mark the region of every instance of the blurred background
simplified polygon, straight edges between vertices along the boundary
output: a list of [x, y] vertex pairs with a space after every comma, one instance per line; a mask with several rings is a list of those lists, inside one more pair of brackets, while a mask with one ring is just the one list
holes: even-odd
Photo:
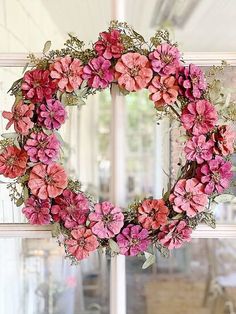
[[[141, 270], [142, 260], [137, 258], [126, 258], [126, 267], [122, 270], [126, 275], [122, 288], [126, 293], [125, 312], [119, 313], [110, 307], [110, 295], [116, 285], [110, 278], [111, 263], [107, 256], [95, 254], [78, 266], [72, 266], [63, 258], [63, 250], [51, 239], [42, 237], [42, 233], [36, 230], [29, 238], [24, 230], [24, 219], [19, 208], [12, 205], [5, 185], [0, 184], [0, 314], [106, 314], [110, 313], [123, 314], [211, 314], [236, 313], [236, 242], [234, 238], [196, 239], [190, 245], [173, 253], [167, 261], [158, 255], [158, 263], [149, 269]], [[73, 33], [88, 44], [96, 40], [99, 32], [107, 29], [110, 20], [117, 15], [130, 24], [146, 38], [150, 37], [157, 28], [165, 27], [169, 29], [172, 39], [178, 41], [180, 50], [193, 60], [205, 56], [203, 70], [206, 72], [215, 59], [222, 60], [226, 54], [236, 64], [235, 16], [236, 4], [235, 0], [118, 0], [0, 0], [0, 111], [10, 110], [13, 100], [7, 93], [13, 81], [21, 76], [23, 67], [22, 62], [29, 52], [40, 53], [46, 40], [52, 40], [52, 48], [62, 48], [68, 32]], [[126, 205], [136, 197], [151, 196], [159, 197], [170, 177], [174, 179], [176, 175], [176, 168], [180, 155], [180, 143], [177, 142], [178, 130], [166, 120], [157, 123], [153, 104], [149, 101], [146, 91], [129, 95], [121, 100], [122, 111], [120, 128], [115, 131], [123, 133], [122, 144], [116, 154], [123, 162], [121, 167], [126, 176], [121, 177], [123, 195], [117, 198], [120, 205]], [[65, 142], [64, 156], [67, 169], [72, 176], [81, 180], [85, 189], [101, 200], [108, 200], [111, 194], [112, 162], [114, 158], [113, 143], [114, 135], [111, 129], [111, 122], [114, 118], [110, 90], [89, 97], [84, 108], [69, 108], [69, 117], [61, 132]], [[222, 204], [216, 208], [217, 221], [227, 233], [236, 222], [236, 203]], [[222, 77], [231, 99], [235, 99], [236, 75], [236, 67], [232, 66], [227, 68]], [[0, 133], [4, 132], [6, 121], [0, 118]], [[15, 236], [14, 230], [20, 225], [21, 236]]]

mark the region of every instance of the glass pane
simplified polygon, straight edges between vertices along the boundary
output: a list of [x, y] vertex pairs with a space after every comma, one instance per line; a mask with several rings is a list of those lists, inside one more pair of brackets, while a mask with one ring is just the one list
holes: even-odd
[[0, 250], [5, 253], [0, 255], [0, 313], [17, 314], [109, 314], [109, 263], [104, 255], [93, 254], [87, 259], [76, 266], [71, 266], [69, 261], [65, 260], [63, 256], [63, 249], [58, 247], [55, 241], [47, 239], [32, 239], [6, 238], [0, 240]]
[[178, 250], [174, 251], [168, 260], [158, 256], [157, 263], [147, 270], [142, 270], [141, 267], [143, 260], [130, 257], [126, 259], [127, 271], [127, 314], [164, 314], [168, 313], [175, 314], [215, 314], [234, 313], [236, 306], [236, 268], [235, 239], [194, 239], [190, 245]]

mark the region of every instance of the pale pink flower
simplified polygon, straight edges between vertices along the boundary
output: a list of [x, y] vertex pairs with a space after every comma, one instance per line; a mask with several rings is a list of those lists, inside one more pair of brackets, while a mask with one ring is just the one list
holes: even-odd
[[149, 61], [147, 57], [138, 53], [129, 52], [121, 56], [121, 57], [118, 61], [115, 66], [115, 72], [116, 70], [115, 76], [118, 81], [118, 85], [123, 88], [130, 92], [139, 90], [147, 87], [148, 84], [151, 80], [153, 76], [153, 73], [150, 67]]
[[88, 86], [94, 88], [98, 89], [99, 88], [103, 89], [107, 88], [114, 78], [113, 74], [113, 70], [111, 66], [111, 62], [100, 55], [99, 57], [93, 59], [89, 61], [89, 63], [84, 67], [83, 72], [83, 79], [87, 80], [87, 82]]
[[28, 158], [27, 153], [22, 149], [18, 149], [17, 147], [13, 146], [7, 146], [0, 154], [0, 174], [11, 179], [16, 178], [24, 174], [26, 170], [26, 166]]
[[149, 54], [149, 59], [151, 60], [151, 64], [153, 71], [154, 71], [160, 75], [168, 76], [171, 74], [175, 74], [177, 69], [180, 65], [180, 53], [178, 49], [174, 46], [167, 43], [160, 44], [162, 45], [157, 46], [156, 50], [155, 50]]
[[100, 238], [102, 239], [107, 238], [111, 238], [115, 236], [115, 235], [119, 233], [124, 224], [124, 216], [121, 209], [120, 208], [115, 206], [109, 202], [106, 201], [101, 203], [96, 204], [94, 208], [94, 212], [89, 213], [89, 219], [91, 223], [91, 228], [92, 232]]
[[38, 123], [46, 128], [51, 130], [56, 129], [56, 130], [60, 128], [63, 123], [65, 122], [67, 115], [65, 109], [65, 108], [61, 102], [57, 100], [52, 99], [48, 100], [47, 101], [47, 102], [40, 105], [37, 111], [38, 115]]
[[149, 230], [152, 229], [156, 230], [157, 229], [162, 225], [166, 224], [168, 215], [169, 214], [169, 210], [165, 203], [163, 199], [145, 199], [141, 204], [138, 209], [138, 220], [142, 227]]
[[12, 112], [9, 112], [3, 111], [2, 116], [10, 121], [7, 124], [6, 129], [9, 129], [13, 123], [16, 132], [21, 134], [23, 135], [27, 135], [29, 134], [29, 130], [34, 126], [34, 124], [31, 119], [32, 119], [34, 112], [34, 104], [24, 104], [23, 100], [20, 100], [17, 104], [12, 107]]
[[201, 164], [205, 161], [208, 161], [212, 159], [213, 153], [214, 141], [210, 140], [207, 141], [205, 136], [203, 135], [199, 135], [201, 136], [193, 136], [186, 144], [184, 148], [186, 155], [187, 160], [195, 161], [199, 164]]
[[121, 38], [120, 31], [116, 30], [112, 30], [109, 32], [103, 32], [98, 35], [100, 35], [100, 39], [95, 43], [95, 49], [98, 55], [102, 56], [106, 59], [110, 59], [115, 58], [115, 59], [120, 58], [121, 55], [124, 49], [123, 42], [122, 44]]
[[77, 260], [81, 260], [87, 258], [91, 252], [95, 251], [99, 244], [97, 240], [96, 236], [93, 235], [91, 230], [85, 227], [79, 227], [78, 229], [72, 230], [71, 234], [71, 238], [65, 241], [66, 246], [68, 253], [75, 257], [76, 257]]
[[180, 94], [185, 96], [186, 97], [190, 100], [194, 101], [195, 99], [199, 99], [204, 91], [205, 91], [207, 87], [207, 83], [204, 74], [201, 69], [197, 66], [193, 64], [188, 65], [190, 66], [179, 68], [178, 75], [177, 73], [178, 80], [178, 84], [180, 88]]
[[51, 209], [51, 212], [55, 221], [62, 221], [67, 229], [72, 229], [84, 224], [86, 222], [89, 211], [89, 202], [86, 196], [82, 193], [76, 193], [68, 189], [65, 189], [62, 194], [54, 199], [54, 204]]
[[161, 76], [155, 76], [152, 80], [148, 88], [151, 94], [150, 94], [149, 98], [153, 101], [154, 101], [156, 107], [160, 107], [174, 103], [177, 99], [178, 93], [178, 87], [176, 84], [176, 80], [174, 76], [170, 76], [168, 77], [164, 76], [160, 77]]
[[62, 92], [65, 91], [69, 93], [73, 92], [79, 88], [83, 80], [82, 79], [83, 69], [82, 62], [78, 59], [74, 58], [73, 60], [70, 56], [66, 56], [61, 58], [57, 58], [50, 68], [50, 75], [52, 79], [56, 82], [59, 88]]
[[55, 163], [52, 163], [48, 165], [38, 164], [33, 167], [30, 173], [28, 185], [33, 195], [37, 196], [41, 199], [44, 200], [49, 197], [54, 198], [61, 194], [66, 187], [68, 182], [66, 173], [63, 167], [59, 164]]
[[117, 243], [120, 249], [120, 254], [125, 255], [135, 256], [142, 252], [146, 251], [151, 241], [149, 238], [148, 230], [143, 228], [138, 225], [130, 224], [126, 227], [125, 227], [117, 237]]
[[223, 191], [227, 188], [228, 188], [233, 175], [232, 170], [232, 165], [230, 161], [227, 161], [220, 156], [216, 156], [215, 159], [212, 160], [207, 163], [204, 164], [197, 169], [197, 175], [199, 179], [204, 185], [204, 191], [205, 193], [210, 195], [215, 192], [219, 194], [224, 192]]
[[192, 133], [194, 135], [198, 135], [205, 134], [212, 130], [214, 128], [218, 118], [217, 113], [215, 106], [206, 100], [198, 100], [198, 101], [190, 103], [184, 108], [181, 116], [181, 120], [183, 125], [185, 129]]
[[215, 154], [224, 155], [222, 156], [227, 156], [234, 153], [234, 147], [236, 136], [236, 134], [234, 130], [228, 125], [220, 125], [222, 126], [218, 126], [216, 130], [212, 133], [212, 137], [211, 137], [215, 144], [214, 151]]
[[26, 150], [31, 162], [37, 162], [39, 161], [45, 164], [48, 164], [57, 159], [59, 154], [60, 144], [60, 143], [55, 134], [47, 135], [43, 132], [34, 133], [34, 131], [27, 140], [25, 146], [24, 144], [24, 149]]
[[23, 213], [29, 221], [30, 224], [45, 225], [49, 224], [51, 219], [50, 212], [50, 207], [51, 207], [49, 199], [43, 200], [40, 199], [34, 196], [30, 196], [27, 201], [26, 200], [25, 206], [22, 210]]
[[194, 178], [188, 180], [182, 179], [177, 182], [172, 193], [169, 198], [170, 201], [173, 206], [174, 211], [179, 213], [186, 212], [187, 217], [193, 217], [205, 210], [208, 200], [208, 196], [204, 192], [204, 185]]
[[175, 248], [180, 248], [183, 244], [185, 242], [189, 242], [191, 241], [191, 237], [192, 229], [188, 227], [186, 222], [182, 220], [183, 221], [172, 221], [171, 223], [161, 227], [160, 231], [158, 234], [158, 239], [162, 245], [166, 247], [170, 250], [174, 249]]

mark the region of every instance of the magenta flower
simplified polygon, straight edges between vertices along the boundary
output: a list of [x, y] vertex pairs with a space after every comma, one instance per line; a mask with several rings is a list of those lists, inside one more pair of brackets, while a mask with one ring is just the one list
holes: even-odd
[[186, 212], [187, 217], [194, 217], [200, 212], [204, 211], [208, 201], [208, 196], [204, 192], [204, 185], [194, 178], [188, 180], [182, 179], [177, 182], [172, 193], [169, 198], [169, 199], [173, 206], [174, 211], [179, 213]]
[[71, 234], [71, 238], [65, 241], [68, 253], [69, 253], [77, 258], [77, 260], [81, 260], [86, 258], [89, 256], [90, 252], [95, 251], [99, 244], [97, 240], [96, 236], [93, 235], [91, 230], [85, 227], [79, 227], [78, 229], [72, 230]]
[[120, 254], [126, 255], [135, 256], [147, 250], [148, 247], [151, 242], [149, 238], [148, 230], [143, 228], [139, 225], [129, 224], [128, 226], [123, 229], [121, 233], [117, 236], [117, 242], [120, 249]]
[[234, 147], [236, 136], [236, 134], [234, 130], [228, 125], [220, 125], [222, 126], [218, 126], [216, 130], [212, 133], [212, 138], [215, 144], [214, 151], [215, 154], [220, 155], [227, 156], [234, 153]]
[[180, 248], [183, 244], [185, 242], [189, 242], [191, 241], [191, 237], [192, 229], [188, 227], [186, 222], [182, 220], [183, 221], [174, 221], [167, 225], [161, 227], [160, 231], [158, 234], [158, 239], [162, 245], [166, 247], [170, 250], [174, 249], [175, 248]]
[[201, 69], [197, 66], [193, 64], [191, 64], [187, 67], [181, 67], [178, 72], [178, 82], [180, 89], [180, 94], [186, 97], [190, 100], [193, 101], [200, 98], [204, 90], [205, 91], [207, 87], [207, 85], [206, 80], [204, 74]]
[[88, 86], [91, 87], [98, 89], [99, 88], [104, 89], [108, 87], [109, 85], [113, 80], [113, 72], [110, 61], [101, 56], [97, 57], [99, 58], [95, 58], [89, 61], [88, 65], [85, 66], [83, 70], [83, 79], [88, 80]]
[[215, 106], [206, 100], [198, 100], [198, 101], [190, 103], [183, 109], [181, 117], [181, 121], [185, 129], [192, 133], [194, 135], [199, 135], [208, 133], [210, 131], [214, 128], [218, 118]]
[[124, 216], [121, 209], [119, 207], [115, 207], [114, 205], [109, 202], [106, 201], [101, 203], [96, 204], [94, 208], [94, 212], [90, 213], [89, 215], [89, 219], [91, 223], [91, 228], [92, 232], [100, 238], [102, 239], [107, 238], [111, 238], [115, 236], [115, 235], [119, 233], [124, 224]]
[[24, 75], [21, 88], [24, 96], [25, 96], [25, 98], [30, 100], [34, 103], [41, 103], [44, 99], [51, 99], [56, 89], [56, 83], [51, 81], [49, 74], [51, 73], [47, 70], [46, 70], [35, 69], [31, 71], [27, 71]]
[[50, 212], [50, 207], [51, 207], [49, 199], [42, 200], [34, 196], [30, 196], [26, 202], [25, 201], [25, 206], [22, 210], [23, 213], [29, 221], [30, 224], [45, 225], [49, 224], [51, 219]]
[[118, 30], [112, 30], [109, 32], [104, 32], [100, 33], [100, 38], [95, 44], [95, 49], [98, 55], [102, 56], [106, 59], [110, 59], [114, 58], [116, 59], [120, 58], [121, 55], [124, 49], [123, 42], [122, 44], [120, 33]]
[[232, 166], [231, 162], [227, 161], [225, 161], [222, 157], [218, 156], [216, 156], [214, 160], [209, 161], [209, 162], [204, 164], [197, 169], [197, 175], [200, 181], [204, 184], [205, 188], [204, 191], [205, 193], [210, 195], [215, 192], [219, 194], [223, 192], [226, 188], [228, 188], [233, 175], [232, 170]]
[[204, 161], [208, 161], [212, 159], [213, 153], [214, 142], [211, 140], [206, 141], [206, 137], [203, 135], [199, 135], [201, 136], [193, 136], [186, 144], [184, 148], [186, 155], [187, 160], [195, 161], [199, 164], [202, 164]]
[[56, 203], [51, 207], [51, 212], [55, 221], [62, 221], [67, 229], [72, 229], [85, 224], [89, 211], [89, 203], [87, 197], [82, 193], [76, 193], [66, 188], [61, 195], [55, 198], [54, 202]]
[[38, 123], [46, 128], [51, 130], [55, 129], [59, 129], [63, 123], [64, 123], [67, 116], [65, 109], [61, 102], [57, 100], [49, 99], [45, 104], [41, 104], [38, 109], [37, 114], [38, 112]]
[[151, 61], [152, 69], [157, 73], [162, 76], [168, 76], [171, 74], [175, 74], [177, 69], [180, 65], [180, 53], [178, 49], [174, 46], [171, 45], [167, 43], [163, 43], [157, 47], [155, 51], [154, 51], [149, 54], [149, 58]]
[[55, 134], [47, 135], [43, 132], [38, 132], [40, 133], [31, 133], [29, 138], [28, 138], [24, 147], [25, 151], [26, 150], [31, 162], [37, 162], [39, 161], [45, 164], [49, 164], [50, 162], [54, 161], [58, 158], [60, 146], [60, 143]]

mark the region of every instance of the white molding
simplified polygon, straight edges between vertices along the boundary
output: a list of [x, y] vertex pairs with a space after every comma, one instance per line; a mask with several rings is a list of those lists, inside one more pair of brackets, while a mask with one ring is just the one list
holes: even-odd
[[[225, 60], [228, 64], [232, 66], [236, 66], [236, 53], [232, 52], [185, 52], [184, 54], [183, 52], [184, 59], [187, 64], [192, 63], [202, 66], [220, 65], [222, 60]], [[27, 58], [28, 54], [26, 53], [0, 53], [0, 67], [22, 67], [29, 61]], [[35, 53], [36, 56], [40, 56], [42, 54], [38, 53]]]

